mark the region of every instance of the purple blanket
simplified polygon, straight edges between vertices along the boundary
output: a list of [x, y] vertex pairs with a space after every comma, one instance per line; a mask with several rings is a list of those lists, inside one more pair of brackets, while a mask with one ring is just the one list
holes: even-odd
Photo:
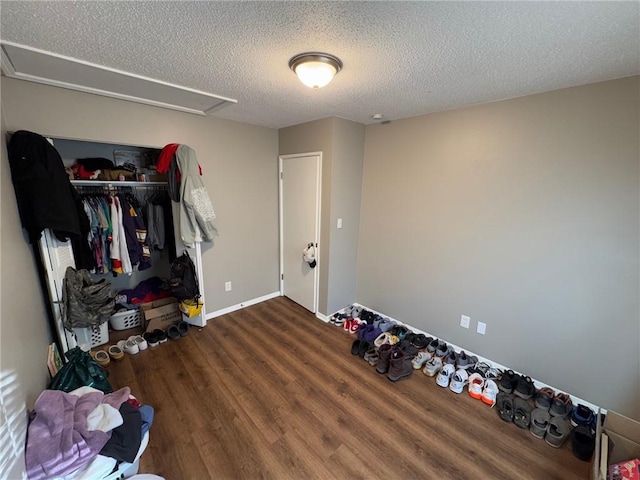
[[32, 479], [43, 479], [70, 474], [87, 463], [95, 457], [109, 440], [111, 433], [98, 430], [90, 431], [86, 430], [87, 417], [101, 402], [103, 398], [102, 392], [89, 394], [78, 397], [58, 390], [44, 390], [37, 400], [34, 409], [35, 418], [29, 423], [25, 458], [28, 477]]

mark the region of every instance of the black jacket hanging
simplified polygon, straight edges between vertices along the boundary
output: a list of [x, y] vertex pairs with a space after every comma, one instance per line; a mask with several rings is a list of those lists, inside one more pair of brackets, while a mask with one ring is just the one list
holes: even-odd
[[78, 195], [70, 182], [59, 153], [45, 138], [38, 134], [26, 131], [18, 131], [13, 134], [8, 143], [8, 153], [12, 179], [16, 195], [21, 223], [27, 232], [31, 243], [37, 242], [45, 228], [51, 229], [59, 240], [72, 239], [77, 268], [92, 268], [86, 264], [88, 247], [86, 240], [88, 231], [86, 218], [81, 220], [80, 215], [85, 215], [81, 208]]

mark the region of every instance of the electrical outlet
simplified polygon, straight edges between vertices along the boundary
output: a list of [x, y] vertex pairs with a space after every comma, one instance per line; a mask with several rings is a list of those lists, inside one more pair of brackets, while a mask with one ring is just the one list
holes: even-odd
[[486, 331], [486, 323], [482, 322], [478, 322], [477, 329], [477, 333], [483, 335], [485, 335]]
[[225, 291], [228, 292], [232, 290], [232, 285], [231, 281], [227, 281], [226, 283], [225, 281]]
[[460, 326], [464, 328], [469, 329], [470, 325], [470, 317], [463, 315], [461, 315]]

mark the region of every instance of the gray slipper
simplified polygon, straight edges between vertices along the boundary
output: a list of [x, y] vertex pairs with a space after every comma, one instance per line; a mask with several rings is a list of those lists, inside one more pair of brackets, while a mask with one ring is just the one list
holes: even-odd
[[529, 429], [531, 421], [531, 412], [532, 410], [531, 403], [526, 400], [519, 397], [515, 397], [514, 400], [514, 414], [513, 423], [520, 428], [525, 429]]
[[548, 429], [549, 423], [551, 417], [548, 411], [542, 408], [536, 408], [531, 414], [530, 432], [535, 438], [543, 439]]
[[569, 434], [570, 432], [570, 423], [567, 421], [557, 416], [551, 416], [547, 432], [545, 438], [546, 443], [555, 448], [560, 448]]

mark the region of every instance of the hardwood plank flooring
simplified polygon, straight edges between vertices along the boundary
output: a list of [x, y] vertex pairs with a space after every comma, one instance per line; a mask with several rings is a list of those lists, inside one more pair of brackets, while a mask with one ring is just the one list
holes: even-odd
[[141, 402], [155, 406], [156, 413], [148, 447], [141, 461], [141, 472], [158, 474], [169, 480], [194, 479], [414, 479], [589, 479], [589, 464], [578, 460], [571, 454], [569, 443], [557, 450], [513, 425], [501, 421], [496, 411], [464, 394], [458, 395], [437, 386], [434, 380], [417, 371], [410, 377], [393, 384], [349, 350], [355, 337], [321, 320], [283, 296], [217, 318], [201, 329], [192, 327], [187, 337], [142, 351], [108, 367], [113, 388], [128, 386]]

